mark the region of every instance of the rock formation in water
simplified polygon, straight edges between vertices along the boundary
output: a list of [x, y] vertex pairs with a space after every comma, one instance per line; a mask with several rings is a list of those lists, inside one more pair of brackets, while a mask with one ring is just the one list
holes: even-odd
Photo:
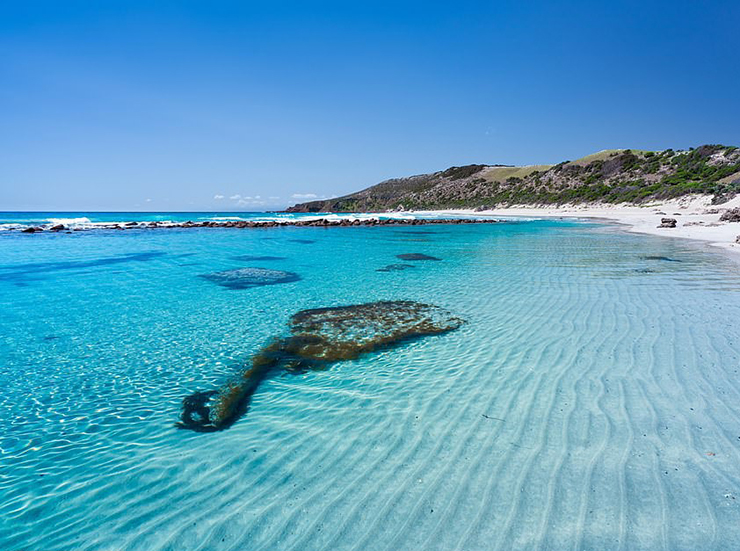
[[646, 256], [642, 256], [641, 258], [645, 260], [652, 260], [668, 262], [681, 262], [681, 260], [675, 259], [669, 257], [656, 255], [648, 255]]
[[390, 272], [401, 271], [412, 268], [415, 268], [415, 265], [410, 264], [397, 263], [399, 264], [391, 264], [384, 267], [376, 270], [378, 272]]
[[296, 273], [270, 269], [249, 267], [225, 271], [202, 275], [200, 277], [232, 290], [246, 289], [254, 287], [299, 281], [301, 278]]
[[414, 261], [439, 261], [442, 259], [424, 254], [418, 253], [406, 253], [404, 254], [399, 254], [395, 256], [401, 260]]
[[291, 318], [289, 336], [277, 338], [253, 357], [247, 369], [217, 390], [196, 393], [184, 398], [179, 427], [201, 432], [213, 432], [230, 427], [246, 410], [250, 398], [264, 379], [276, 371], [302, 372], [309, 369], [320, 370], [337, 361], [350, 360], [380, 348], [396, 345], [407, 340], [451, 331], [460, 327], [465, 322], [440, 307], [411, 301], [383, 301], [349, 306], [315, 309], [300, 311]]

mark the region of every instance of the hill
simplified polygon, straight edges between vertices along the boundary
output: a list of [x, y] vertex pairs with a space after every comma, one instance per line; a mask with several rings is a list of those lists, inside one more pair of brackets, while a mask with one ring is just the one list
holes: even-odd
[[639, 203], [673, 198], [688, 194], [712, 194], [715, 205], [727, 201], [740, 191], [740, 149], [732, 146], [704, 145], [687, 151], [666, 151], [607, 150], [573, 161], [565, 161], [555, 165], [537, 165], [520, 167], [501, 165], [469, 165], [432, 173], [388, 180], [358, 192], [329, 200], [301, 203], [289, 208], [287, 212], [332, 212], [491, 207], [518, 205], [544, 205], [597, 202], [614, 203]]

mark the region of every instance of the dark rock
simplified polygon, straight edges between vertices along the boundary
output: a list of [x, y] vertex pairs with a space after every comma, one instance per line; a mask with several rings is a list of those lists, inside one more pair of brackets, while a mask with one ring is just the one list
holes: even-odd
[[441, 261], [441, 259], [436, 257], [418, 253], [408, 253], [404, 254], [400, 254], [395, 256], [401, 260], [416, 261]]
[[380, 268], [375, 271], [379, 272], [387, 272], [402, 271], [411, 268], [415, 268], [415, 266], [411, 264], [404, 264], [398, 263], [400, 264], [391, 264], [384, 267], [385, 268]]
[[247, 410], [249, 400], [263, 380], [277, 371], [302, 372], [309, 369], [322, 370], [335, 362], [355, 359], [365, 354], [410, 340], [426, 336], [445, 333], [458, 328], [465, 322], [440, 307], [411, 301], [384, 301], [350, 306], [324, 308], [300, 311], [291, 318], [289, 336], [277, 338], [252, 358], [250, 364], [232, 380], [216, 390], [194, 393], [183, 400], [181, 419], [177, 426], [200, 432], [213, 432], [228, 428]]
[[740, 222], [740, 207], [736, 207], [732, 209], [729, 209], [722, 213], [719, 219], [720, 221], [731, 222]]
[[[118, 224], [99, 225], [92, 228], [74, 228], [74, 231], [117, 230], [135, 228], [204, 228], [269, 228], [294, 226], [303, 227], [320, 227], [324, 228], [333, 227], [366, 226], [409, 226], [455, 224], [485, 224], [500, 223], [500, 220], [490, 219], [477, 220], [473, 219], [399, 219], [333, 220], [323, 219], [309, 221], [283, 221], [279, 222], [271, 221], [254, 222], [250, 221], [233, 221], [221, 222], [213, 221], [195, 222], [189, 221], [181, 223], [164, 224], [156, 222], [129, 222]], [[42, 232], [43, 228], [36, 227], [22, 230], [26, 233]], [[316, 242], [309, 239], [293, 239], [289, 241], [307, 244]]]
[[200, 277], [232, 290], [239, 290], [262, 286], [293, 282], [298, 281], [302, 278], [296, 274], [291, 272], [261, 268], [248, 267], [202, 275]]
[[643, 256], [640, 258], [647, 260], [652, 260], [670, 262], [681, 262], [680, 260], [671, 258], [664, 256], [650, 255], [646, 255], [648, 256]]
[[42, 232], [43, 230], [42, 228], [38, 227], [29, 227], [22, 230], [20, 231], [23, 233], [33, 233]]
[[48, 230], [56, 232], [65, 230], [67, 228], [62, 224], [58, 224], [53, 226]]
[[677, 220], [674, 218], [661, 218], [661, 224], [657, 227], [660, 228], [675, 228], [677, 224]]

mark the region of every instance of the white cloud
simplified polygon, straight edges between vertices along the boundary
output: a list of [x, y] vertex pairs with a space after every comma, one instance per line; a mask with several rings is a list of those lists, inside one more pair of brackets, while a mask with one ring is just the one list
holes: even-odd
[[219, 194], [217, 194], [212, 197], [216, 200], [220, 200], [224, 199], [224, 195]]
[[291, 198], [296, 199], [313, 199], [319, 197], [315, 194], [311, 193], [302, 194], [296, 193], [291, 195]]
[[228, 198], [232, 200], [237, 200], [241, 199], [241, 195], [240, 194], [236, 194], [231, 196]]
[[144, 201], [149, 202], [153, 201], [149, 198], [148, 198]]
[[236, 205], [241, 207], [250, 206], [262, 206], [266, 204], [264, 201], [256, 200], [251, 200], [251, 198], [245, 198], [237, 201]]

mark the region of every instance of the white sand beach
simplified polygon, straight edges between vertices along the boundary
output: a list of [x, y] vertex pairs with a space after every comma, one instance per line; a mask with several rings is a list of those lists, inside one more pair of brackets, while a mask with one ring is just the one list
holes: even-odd
[[[711, 205], [711, 196], [687, 196], [675, 200], [660, 202], [654, 202], [641, 206], [626, 204], [615, 205], [607, 204], [573, 205], [564, 205], [556, 207], [516, 207], [495, 209], [478, 212], [470, 210], [440, 211], [441, 212], [496, 216], [546, 217], [559, 218], [563, 217], [605, 219], [625, 225], [627, 230], [631, 232], [704, 241], [713, 246], [720, 247], [740, 255], [740, 244], [735, 241], [740, 235], [740, 223], [719, 221], [721, 214], [727, 210], [740, 206], [740, 196], [720, 205]], [[673, 218], [677, 221], [676, 228], [660, 227], [662, 218]], [[740, 256], [735, 259], [740, 260]]]

